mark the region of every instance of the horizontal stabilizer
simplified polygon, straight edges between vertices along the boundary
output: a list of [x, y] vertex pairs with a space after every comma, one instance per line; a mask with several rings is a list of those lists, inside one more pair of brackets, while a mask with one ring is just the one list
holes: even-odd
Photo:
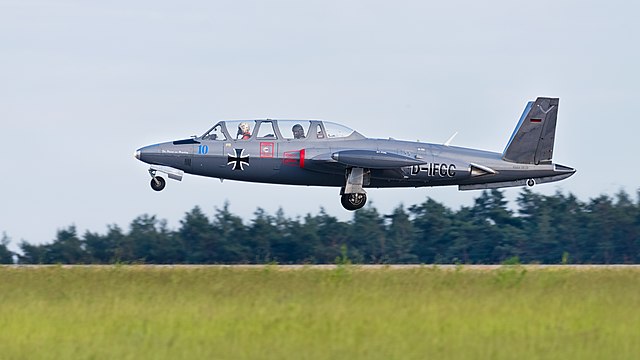
[[536, 177], [529, 179], [522, 179], [511, 181], [487, 183], [481, 184], [459, 185], [459, 191], [469, 190], [492, 189], [501, 188], [523, 186], [527, 185], [529, 180], [533, 180], [535, 184], [549, 183], [565, 179], [571, 176], [577, 171], [573, 168], [557, 164], [554, 164], [554, 175], [542, 177]]
[[383, 151], [367, 150], [344, 150], [332, 154], [332, 159], [340, 163], [348, 166], [372, 169], [392, 169], [423, 164], [426, 163], [424, 160], [416, 159], [415, 158], [393, 153]]

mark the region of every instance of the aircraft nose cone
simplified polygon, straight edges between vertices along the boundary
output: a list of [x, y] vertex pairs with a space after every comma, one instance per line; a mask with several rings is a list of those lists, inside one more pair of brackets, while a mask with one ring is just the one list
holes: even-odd
[[136, 150], [134, 154], [135, 158], [145, 163], [149, 163], [152, 161], [156, 160], [161, 153], [161, 149], [160, 145], [156, 144], [157, 145], [151, 145], [142, 147]]

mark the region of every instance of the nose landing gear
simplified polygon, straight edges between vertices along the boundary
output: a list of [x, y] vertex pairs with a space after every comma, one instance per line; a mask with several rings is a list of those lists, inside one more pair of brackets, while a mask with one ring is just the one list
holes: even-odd
[[156, 170], [152, 168], [149, 169], [149, 174], [151, 175], [152, 179], [150, 183], [152, 189], [156, 191], [161, 191], [165, 188], [166, 184], [166, 182], [164, 178], [160, 176], [156, 176]]
[[166, 182], [164, 178], [156, 175], [157, 171], [163, 173], [167, 175], [169, 179], [173, 179], [181, 182], [184, 172], [184, 171], [166, 166], [152, 165], [148, 171], [152, 179], [150, 184], [152, 189], [156, 191], [161, 191], [166, 187]]

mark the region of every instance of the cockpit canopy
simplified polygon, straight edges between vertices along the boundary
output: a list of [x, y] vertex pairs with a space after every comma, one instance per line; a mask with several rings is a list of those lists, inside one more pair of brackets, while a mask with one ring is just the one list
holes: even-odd
[[346, 138], [354, 139], [365, 138], [361, 134], [345, 126], [331, 122], [315, 120], [275, 120], [267, 119], [265, 120], [242, 120], [220, 121], [199, 138], [205, 140], [227, 141], [232, 140], [247, 140], [251, 139], [264, 140], [304, 140], [308, 139], [317, 140], [345, 139]]

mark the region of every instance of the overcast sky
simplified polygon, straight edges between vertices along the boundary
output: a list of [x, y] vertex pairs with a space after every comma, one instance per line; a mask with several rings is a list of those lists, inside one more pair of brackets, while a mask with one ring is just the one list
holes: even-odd
[[[534, 187], [539, 193], [572, 192], [584, 201], [601, 194], [614, 194], [622, 189], [634, 195], [639, 185], [637, 104], [640, 94], [640, 27], [638, 2], [627, 1], [350, 1], [346, 0], [218, 1], [58, 1], [0, 0], [0, 230], [11, 236], [13, 250], [22, 239], [32, 243], [51, 242], [60, 228], [75, 224], [80, 231], [105, 232], [107, 224], [117, 224], [126, 229], [133, 218], [146, 212], [167, 220], [174, 229], [187, 211], [199, 204], [208, 215], [229, 200], [231, 211], [249, 220], [258, 206], [272, 213], [281, 206], [289, 217], [318, 212], [320, 208], [346, 221], [352, 216], [341, 207], [337, 188], [316, 188], [255, 184], [186, 176], [182, 182], [169, 181], [164, 192], [156, 193], [149, 188], [148, 165], [135, 160], [132, 153], [141, 146], [201, 134], [218, 120], [258, 118], [322, 119], [344, 124], [368, 136], [442, 143], [458, 130], [453, 145], [502, 151], [527, 101], [541, 95], [561, 98], [553, 161], [577, 168], [578, 173], [566, 181]], [[480, 192], [459, 192], [456, 187], [368, 190], [370, 203], [386, 214], [401, 203], [410, 206], [431, 197], [453, 208], [471, 204]], [[514, 188], [506, 193], [513, 200], [520, 190]]]

